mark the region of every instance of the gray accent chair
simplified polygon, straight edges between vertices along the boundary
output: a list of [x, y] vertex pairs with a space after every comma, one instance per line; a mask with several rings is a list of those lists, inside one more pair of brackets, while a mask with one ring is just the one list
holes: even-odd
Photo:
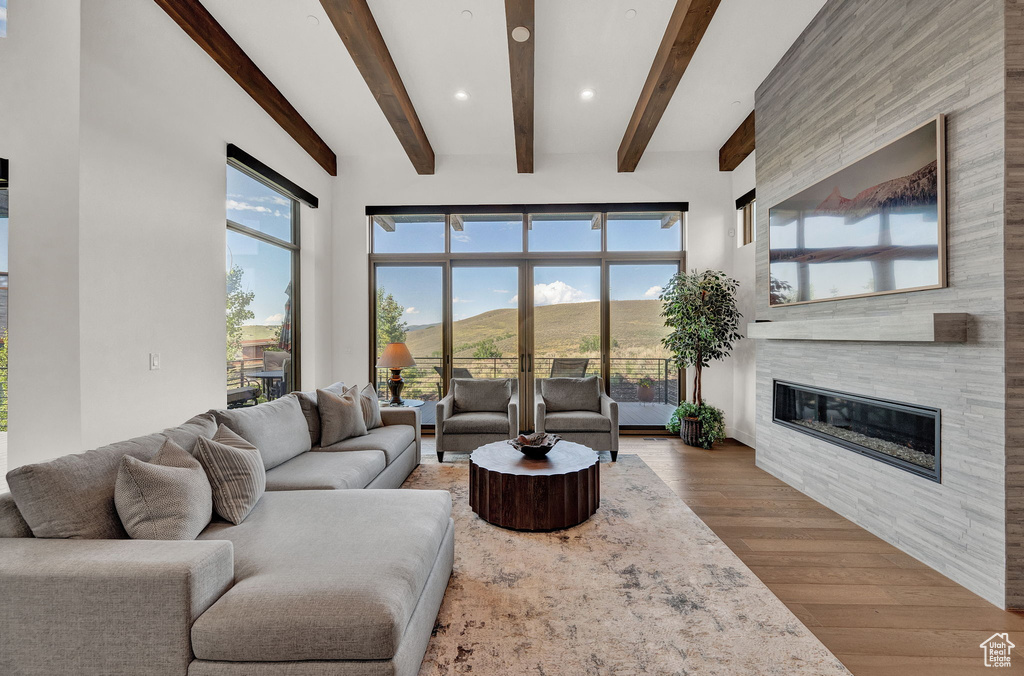
[[437, 404], [435, 429], [436, 449], [439, 462], [443, 462], [445, 452], [470, 452], [483, 445], [516, 437], [519, 433], [518, 385], [517, 379], [476, 379], [452, 378], [449, 393]]
[[594, 376], [585, 378], [552, 378], [535, 380], [535, 431], [555, 433], [567, 440], [582, 444], [596, 451], [610, 451], [613, 463], [617, 459], [619, 438], [618, 405], [611, 397], [604, 393], [603, 379]]

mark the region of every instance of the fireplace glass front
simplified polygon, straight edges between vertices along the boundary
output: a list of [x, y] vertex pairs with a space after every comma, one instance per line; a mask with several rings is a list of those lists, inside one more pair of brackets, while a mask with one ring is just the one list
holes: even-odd
[[940, 480], [939, 450], [940, 412], [936, 409], [816, 388], [777, 380], [774, 384], [774, 422], [936, 481]]

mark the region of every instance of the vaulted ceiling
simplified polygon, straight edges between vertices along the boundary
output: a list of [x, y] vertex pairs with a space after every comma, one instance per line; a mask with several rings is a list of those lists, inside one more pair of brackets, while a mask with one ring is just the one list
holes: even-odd
[[[612, 165], [677, 2], [672, 0], [540, 0], [535, 15], [535, 154], [604, 154]], [[514, 169], [516, 154], [505, 7], [502, 0], [369, 0], [368, 4], [434, 152], [438, 155], [505, 155]], [[203, 0], [203, 4], [340, 158], [357, 156], [406, 157], [404, 150], [319, 0]], [[752, 111], [755, 90], [822, 6], [826, 0], [722, 0], [647, 147], [647, 152], [718, 150]], [[584, 88], [595, 92], [591, 101], [580, 100]], [[454, 97], [460, 89], [469, 95], [463, 102]]]

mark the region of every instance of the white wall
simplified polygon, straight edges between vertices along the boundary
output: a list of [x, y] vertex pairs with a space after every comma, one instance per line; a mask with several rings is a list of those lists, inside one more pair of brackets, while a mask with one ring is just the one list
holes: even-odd
[[[80, 12], [65, 0], [11, 2], [9, 38], [0, 41], [0, 155], [11, 158], [11, 426], [9, 463], [12, 467], [175, 425], [197, 413], [224, 405], [224, 364], [225, 148], [230, 141], [320, 197], [320, 210], [302, 208], [303, 356], [302, 377], [307, 384], [330, 379], [331, 248], [331, 192], [333, 180], [154, 3], [128, 0], [90, 0]], [[162, 370], [148, 370], [149, 352], [162, 354]]]
[[[338, 291], [335, 296], [335, 376], [348, 382], [364, 381], [368, 374], [369, 333], [366, 205], [688, 201], [688, 264], [689, 268], [730, 268], [734, 242], [728, 233], [734, 218], [734, 205], [730, 205], [731, 175], [717, 171], [717, 153], [647, 153], [634, 173], [616, 173], [615, 157], [568, 155], [538, 155], [535, 174], [516, 175], [513, 157], [439, 157], [434, 176], [417, 176], [408, 161], [342, 160], [343, 170], [335, 190], [335, 278]], [[732, 365], [725, 361], [705, 370], [703, 384], [706, 400], [722, 407], [730, 418], [732, 404]]]
[[12, 467], [36, 459], [78, 450], [81, 438], [79, 315], [79, 250], [78, 214], [79, 178], [79, 0], [14, 0], [8, 7], [8, 37], [0, 40], [0, 156], [10, 160], [10, 272], [9, 462]]
[[[733, 369], [733, 414], [730, 420], [729, 435], [751, 447], [755, 447], [756, 409], [756, 342], [752, 340], [740, 340], [735, 346], [732, 357]], [[743, 316], [740, 323], [740, 332], [745, 335], [747, 323], [755, 320], [755, 254], [756, 244], [737, 246], [742, 240], [742, 233], [737, 229], [733, 253], [732, 276], [739, 281], [738, 306]], [[732, 172], [732, 208], [736, 200], [755, 188], [756, 180], [755, 176], [756, 150]]]

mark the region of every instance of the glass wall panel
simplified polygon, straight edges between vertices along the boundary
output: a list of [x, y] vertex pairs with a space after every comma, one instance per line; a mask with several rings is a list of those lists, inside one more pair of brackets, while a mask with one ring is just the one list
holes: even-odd
[[[376, 339], [374, 365], [388, 343], [405, 342], [417, 365], [401, 371], [405, 383], [401, 395], [403, 399], [421, 400], [425, 402], [421, 408], [421, 424], [434, 425], [436, 402], [442, 397], [443, 335], [443, 267], [439, 265], [403, 266], [379, 265], [375, 268], [376, 286], [375, 295]], [[377, 368], [375, 372], [378, 395], [383, 401], [390, 398], [386, 382], [391, 374], [387, 368]]]
[[519, 332], [518, 306], [519, 270], [517, 266], [460, 266], [452, 267], [452, 355], [453, 377], [494, 378], [513, 378], [518, 376]]
[[640, 213], [608, 213], [607, 218], [607, 251], [682, 251], [683, 212], [642, 212]]
[[621, 426], [660, 426], [667, 423], [679, 399], [678, 371], [670, 363], [671, 353], [662, 346], [661, 340], [670, 332], [661, 316], [662, 305], [658, 295], [680, 267], [676, 263], [610, 264], [608, 270], [609, 279], [610, 377], [610, 394], [619, 404]]
[[601, 213], [596, 214], [537, 214], [528, 216], [528, 245], [530, 251], [545, 252], [601, 251]]
[[373, 252], [378, 253], [442, 253], [445, 249], [444, 239], [445, 235], [445, 217], [441, 215], [428, 215], [424, 216], [373, 216]]
[[245, 227], [265, 234], [288, 243], [295, 243], [293, 228], [293, 211], [296, 207], [293, 200], [239, 169], [229, 164], [227, 168], [227, 220]]
[[6, 484], [3, 476], [7, 470], [8, 392], [8, 272], [9, 268], [8, 251], [8, 212], [9, 198], [7, 178], [7, 161], [0, 158], [0, 491], [6, 490]]
[[522, 252], [522, 236], [523, 218], [521, 214], [503, 215], [451, 215], [451, 253], [510, 252]]
[[600, 297], [601, 269], [599, 265], [566, 266], [538, 266], [533, 269], [533, 324], [534, 330], [533, 377], [540, 379], [551, 377], [582, 377], [586, 375], [600, 375], [601, 327]]
[[[292, 250], [229, 229], [227, 233], [226, 262], [227, 286], [227, 381], [229, 405], [244, 405], [277, 398], [297, 388], [297, 375], [293, 366], [294, 275]], [[235, 399], [245, 394], [253, 394], [253, 399]]]

